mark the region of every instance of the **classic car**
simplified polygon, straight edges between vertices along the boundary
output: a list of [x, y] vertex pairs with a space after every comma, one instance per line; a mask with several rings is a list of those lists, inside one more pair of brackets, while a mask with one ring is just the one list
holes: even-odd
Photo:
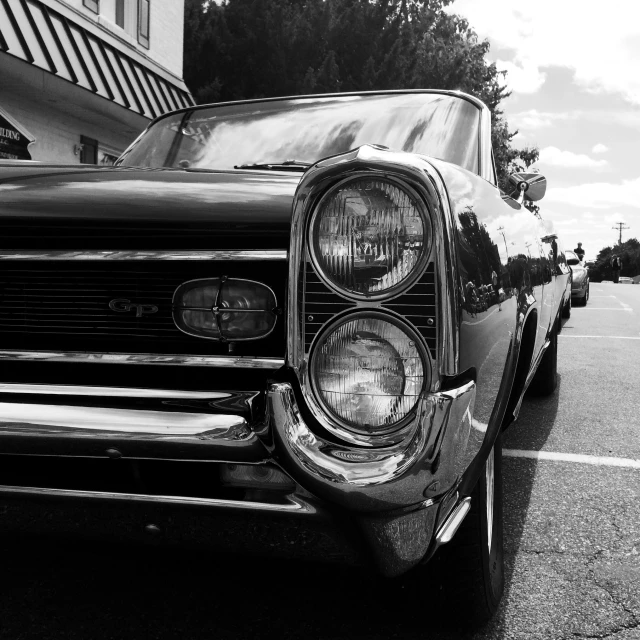
[[456, 91], [396, 91], [266, 99], [192, 107], [158, 117], [127, 149], [114, 167], [5, 164], [0, 170], [0, 315], [2, 374], [0, 389], [0, 529], [199, 544], [246, 553], [265, 553], [365, 565], [390, 578], [390, 589], [409, 579], [417, 596], [425, 585], [425, 564], [436, 555], [444, 560], [470, 613], [483, 620], [496, 610], [503, 588], [501, 432], [516, 418], [526, 389], [549, 395], [556, 387], [557, 337], [569, 274], [558, 269], [554, 239], [523, 203], [543, 196], [546, 180], [536, 172], [513, 174], [511, 194], [499, 191], [492, 152], [490, 110], [478, 99]]
[[571, 295], [572, 299], [576, 299], [576, 303], [582, 306], [586, 306], [588, 302], [590, 285], [588, 268], [585, 265], [573, 251], [566, 251], [566, 260], [572, 272], [572, 276]]

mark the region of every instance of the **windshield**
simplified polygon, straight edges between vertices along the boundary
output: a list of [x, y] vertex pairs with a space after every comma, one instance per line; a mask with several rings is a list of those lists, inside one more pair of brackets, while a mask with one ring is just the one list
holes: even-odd
[[133, 143], [117, 163], [123, 166], [164, 167], [179, 167], [193, 169], [230, 169], [252, 164], [285, 163], [290, 170], [294, 161], [303, 170], [303, 163], [314, 163], [322, 158], [345, 152], [365, 144], [379, 144], [394, 150], [434, 156], [478, 173], [480, 111], [475, 105], [459, 97], [426, 93], [303, 98], [199, 108], [169, 115], [156, 122]]

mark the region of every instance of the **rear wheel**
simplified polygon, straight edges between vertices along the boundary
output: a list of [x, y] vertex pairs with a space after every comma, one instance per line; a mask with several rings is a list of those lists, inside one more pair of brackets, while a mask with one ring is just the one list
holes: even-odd
[[586, 291], [581, 303], [582, 306], [587, 306], [587, 305], [589, 298], [589, 290], [590, 286], [588, 283]]
[[471, 508], [451, 543], [441, 549], [443, 568], [455, 583], [451, 585], [451, 595], [457, 598], [457, 609], [469, 616], [469, 623], [479, 624], [487, 621], [495, 614], [504, 590], [503, 514], [502, 457], [502, 436], [499, 435], [485, 464], [485, 469], [471, 495]]
[[550, 343], [546, 350], [530, 385], [529, 390], [532, 394], [541, 396], [550, 395], [555, 391], [557, 384], [557, 356], [558, 330], [556, 321], [550, 335]]

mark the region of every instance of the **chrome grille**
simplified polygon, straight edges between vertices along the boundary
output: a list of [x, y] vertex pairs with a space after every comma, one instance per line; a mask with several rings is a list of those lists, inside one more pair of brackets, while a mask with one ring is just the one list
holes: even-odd
[[[230, 277], [249, 277], [267, 284], [274, 290], [279, 305], [283, 305], [286, 288], [286, 262], [261, 261], [180, 263], [91, 262], [35, 261], [3, 261], [0, 265], [0, 348], [58, 349], [124, 351], [164, 353], [211, 354], [228, 354], [228, 345], [186, 335], [176, 328], [172, 319], [172, 297], [176, 288], [188, 280], [226, 275]], [[250, 349], [252, 355], [284, 356], [284, 335], [282, 320], [270, 337], [256, 342]], [[128, 312], [116, 311], [109, 303], [125, 299], [147, 311], [141, 315], [136, 314], [137, 307]], [[156, 306], [157, 312], [150, 312]]]
[[[436, 357], [437, 330], [436, 325], [436, 295], [434, 266], [432, 262], [422, 276], [405, 294], [382, 304], [382, 308], [390, 309], [402, 316], [415, 327], [424, 338], [432, 357]], [[304, 276], [304, 320], [305, 352], [309, 352], [311, 344], [322, 327], [336, 315], [355, 307], [354, 303], [343, 298], [327, 287], [316, 274], [309, 260], [307, 261]]]

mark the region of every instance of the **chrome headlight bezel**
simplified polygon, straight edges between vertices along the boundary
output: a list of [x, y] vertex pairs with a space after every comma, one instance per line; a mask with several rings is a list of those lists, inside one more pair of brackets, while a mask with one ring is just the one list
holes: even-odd
[[[370, 445], [387, 444], [387, 438], [392, 439], [413, 423], [420, 405], [420, 400], [431, 384], [432, 366], [430, 355], [417, 331], [402, 318], [390, 312], [363, 308], [348, 311], [335, 317], [318, 333], [310, 349], [308, 368], [308, 384], [315, 404], [329, 420], [323, 421], [326, 429], [343, 439], [350, 440], [357, 443]], [[319, 389], [316, 365], [320, 346], [325, 339], [342, 325], [360, 318], [377, 319], [393, 325], [408, 336], [413, 342], [421, 362], [424, 379], [419, 393], [414, 404], [400, 420], [372, 433], [351, 424], [343, 419], [328, 405]]]
[[[306, 243], [309, 255], [314, 269], [319, 278], [334, 292], [350, 300], [362, 302], [374, 302], [393, 298], [407, 290], [420, 278], [429, 262], [433, 244], [433, 227], [431, 217], [425, 204], [417, 191], [405, 182], [386, 175], [361, 173], [353, 175], [348, 175], [325, 191], [314, 205], [312, 213], [309, 217], [306, 233]], [[317, 254], [318, 250], [315, 234], [315, 230], [322, 210], [326, 202], [349, 183], [368, 180], [387, 183], [408, 195], [419, 214], [423, 225], [423, 248], [418, 260], [409, 275], [393, 286], [383, 291], [365, 294], [352, 291], [341, 286], [332, 279], [325, 271]]]

